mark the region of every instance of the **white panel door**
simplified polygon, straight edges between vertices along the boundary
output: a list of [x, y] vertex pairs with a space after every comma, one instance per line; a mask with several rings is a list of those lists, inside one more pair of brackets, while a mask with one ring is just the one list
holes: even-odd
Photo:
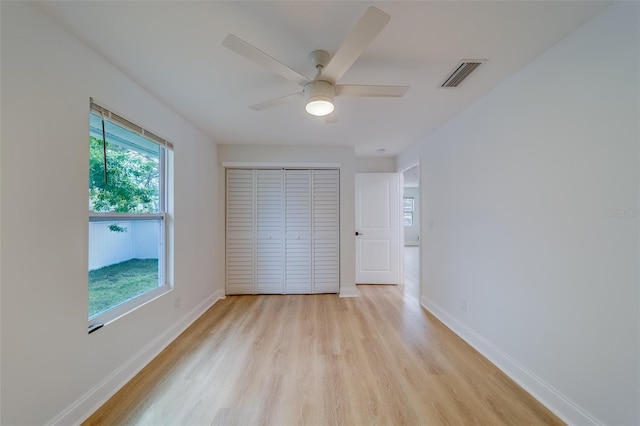
[[356, 284], [399, 284], [400, 278], [399, 256], [400, 252], [400, 203], [399, 176], [395, 173], [357, 173], [355, 182], [356, 202], [355, 201], [356, 219]]
[[283, 267], [284, 248], [283, 239], [284, 228], [283, 223], [284, 218], [283, 211], [283, 175], [282, 170], [256, 170], [256, 276], [256, 293], [261, 294], [284, 294]]
[[226, 294], [255, 294], [255, 262], [254, 255], [255, 247], [254, 243], [255, 219], [254, 195], [255, 189], [254, 170], [227, 170], [226, 211]]
[[311, 170], [284, 170], [285, 188], [284, 194], [285, 216], [285, 294], [296, 294], [312, 293], [311, 236]]
[[313, 254], [313, 293], [337, 293], [339, 289], [339, 260], [340, 256], [339, 247], [339, 170], [313, 170], [312, 198]]

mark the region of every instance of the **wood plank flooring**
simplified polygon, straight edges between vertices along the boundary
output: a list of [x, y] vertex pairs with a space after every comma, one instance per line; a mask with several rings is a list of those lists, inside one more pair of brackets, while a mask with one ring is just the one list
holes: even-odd
[[216, 425], [500, 425], [563, 424], [560, 420], [454, 334], [421, 308], [413, 297], [405, 299], [402, 286], [358, 286], [360, 298], [339, 298], [335, 295], [232, 296], [217, 303], [128, 384], [83, 424]]

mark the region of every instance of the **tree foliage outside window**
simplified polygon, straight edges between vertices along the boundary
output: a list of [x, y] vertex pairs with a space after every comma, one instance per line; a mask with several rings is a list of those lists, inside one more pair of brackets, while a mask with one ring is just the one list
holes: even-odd
[[112, 143], [107, 143], [107, 180], [105, 181], [103, 141], [90, 135], [89, 209], [98, 212], [139, 213], [152, 213], [160, 211], [159, 194], [159, 178], [160, 174], [159, 157], [152, 158], [134, 150], [128, 149]]

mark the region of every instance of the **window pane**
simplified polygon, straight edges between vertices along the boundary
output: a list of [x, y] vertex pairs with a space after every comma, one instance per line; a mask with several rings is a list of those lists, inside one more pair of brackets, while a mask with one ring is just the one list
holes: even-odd
[[89, 222], [89, 318], [102, 313], [162, 285], [163, 280], [162, 273], [162, 219], [147, 219], [143, 220], [130, 220], [95, 222]]
[[[159, 145], [130, 130], [108, 120], [105, 120], [105, 131], [108, 142], [116, 144], [126, 148], [146, 154], [153, 158], [158, 156]], [[94, 113], [90, 113], [90, 136], [100, 140], [103, 138], [102, 127], [102, 119], [100, 115]]]
[[89, 209], [98, 212], [116, 212], [127, 213], [150, 212], [154, 213], [160, 211], [160, 153], [161, 147], [128, 130], [113, 123], [105, 121], [105, 126], [107, 143], [106, 150], [107, 173], [105, 180], [104, 151], [100, 117], [91, 113], [90, 126], [90, 165], [89, 188]]
[[412, 197], [405, 197], [404, 200], [404, 207], [405, 211], [412, 211], [413, 209], [414, 202], [414, 198]]
[[413, 213], [404, 213], [404, 225], [407, 226], [413, 226]]

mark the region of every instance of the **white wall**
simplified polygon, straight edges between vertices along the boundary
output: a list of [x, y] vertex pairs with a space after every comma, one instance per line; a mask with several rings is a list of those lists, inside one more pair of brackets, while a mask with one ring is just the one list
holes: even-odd
[[395, 173], [395, 161], [394, 157], [359, 157], [354, 161], [356, 161], [355, 168], [356, 173]]
[[[640, 3], [620, 2], [605, 10], [420, 143], [397, 156], [398, 170], [421, 157], [422, 224], [434, 220], [434, 229], [423, 229], [422, 272], [422, 303], [564, 417], [573, 423], [640, 424], [639, 221], [639, 201]], [[462, 299], [467, 301], [465, 313], [461, 308]]]
[[[355, 177], [355, 155], [353, 147], [305, 147], [283, 146], [251, 146], [225, 145], [219, 144], [218, 149], [218, 158], [220, 162], [261, 162], [290, 163], [294, 162], [315, 163], [341, 163], [340, 176], [340, 296], [345, 297], [355, 296], [357, 292], [355, 285], [355, 197], [354, 193]], [[224, 170], [221, 169], [219, 177], [219, 192], [224, 195]], [[224, 229], [224, 215], [221, 215], [220, 224], [220, 229]], [[224, 250], [224, 243], [222, 243], [218, 250]]]
[[[142, 366], [205, 308], [215, 300], [219, 274], [216, 145], [132, 81], [26, 2], [1, 2], [1, 85], [2, 89], [1, 168], [1, 330], [1, 424], [44, 424], [50, 422], [77, 423]], [[88, 112], [89, 96], [175, 143], [174, 258], [174, 290], [91, 334], [87, 335], [88, 261]], [[180, 297], [180, 308], [175, 307], [175, 297]]]
[[419, 188], [413, 187], [403, 187], [403, 197], [414, 197], [414, 211], [413, 226], [404, 226], [404, 245], [414, 246], [419, 245], [420, 227], [420, 201]]

